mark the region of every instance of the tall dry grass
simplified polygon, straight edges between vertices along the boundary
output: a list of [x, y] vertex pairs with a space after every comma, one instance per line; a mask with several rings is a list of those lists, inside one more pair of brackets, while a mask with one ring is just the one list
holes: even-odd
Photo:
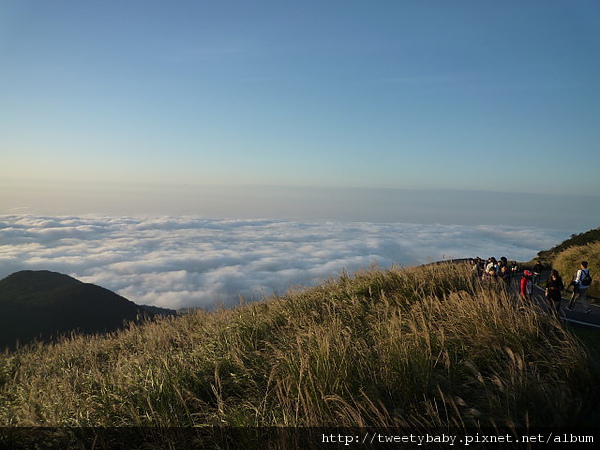
[[569, 425], [577, 422], [592, 398], [591, 387], [597, 378], [584, 347], [550, 315], [499, 286], [481, 286], [466, 266], [448, 264], [413, 268], [371, 269], [333, 279], [321, 285], [230, 310], [192, 313], [138, 326], [107, 336], [73, 337], [56, 344], [36, 346], [0, 357], [0, 426], [178, 426], [203, 425], [259, 426], [366, 426]]

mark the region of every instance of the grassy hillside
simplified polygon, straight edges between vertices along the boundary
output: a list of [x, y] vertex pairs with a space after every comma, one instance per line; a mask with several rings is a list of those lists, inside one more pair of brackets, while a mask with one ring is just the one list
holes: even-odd
[[538, 258], [545, 262], [550, 263], [561, 253], [569, 248], [583, 246], [600, 241], [600, 227], [580, 234], [573, 234], [570, 239], [566, 240], [549, 250], [541, 251], [538, 254]]
[[[567, 285], [573, 278], [580, 266], [581, 261], [588, 261], [590, 272], [594, 280], [588, 291], [588, 295], [596, 299], [600, 299], [600, 227], [583, 233], [571, 235], [571, 238], [566, 240], [549, 250], [539, 251], [537, 260], [542, 261], [546, 268], [553, 268], [558, 270]], [[535, 259], [523, 265], [525, 267], [531, 269], [535, 263]]]
[[567, 284], [570, 281], [580, 267], [581, 261], [588, 261], [588, 267], [593, 280], [588, 290], [588, 295], [592, 296], [596, 298], [600, 298], [600, 242], [596, 242], [581, 246], [570, 247], [557, 254], [552, 261], [553, 268], [557, 269], [564, 279]]
[[471, 278], [470, 267], [459, 265], [436, 265], [414, 268], [366, 271], [332, 280], [320, 286], [228, 310], [209, 313], [198, 312], [140, 325], [103, 337], [75, 337], [56, 344], [38, 346], [0, 357], [0, 426], [182, 426], [192, 425], [271, 426], [408, 426], [418, 428], [431, 426], [502, 425], [564, 426], [579, 423], [597, 402], [595, 386], [600, 378], [587, 351], [576, 338], [564, 330], [553, 317], [521, 301], [498, 286], [482, 286]]

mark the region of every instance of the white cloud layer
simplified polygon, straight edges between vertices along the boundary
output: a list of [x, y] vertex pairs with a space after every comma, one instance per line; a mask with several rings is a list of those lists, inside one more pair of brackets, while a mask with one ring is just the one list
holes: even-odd
[[78, 279], [108, 288], [137, 303], [171, 308], [196, 307], [209, 308], [219, 304], [231, 305], [239, 301], [240, 295], [248, 302], [276, 292], [281, 293], [293, 286], [317, 284], [330, 276], [336, 276], [344, 269], [350, 272], [376, 264], [383, 268], [394, 264], [409, 265], [450, 258], [504, 256], [510, 259], [529, 260], [541, 250], [548, 249], [568, 237], [571, 232], [527, 227], [395, 224], [320, 222], [299, 222], [272, 220], [217, 220], [188, 217], [133, 218], [111, 217], [45, 217], [25, 215], [0, 216], [0, 279], [18, 270], [51, 270], [68, 274]]

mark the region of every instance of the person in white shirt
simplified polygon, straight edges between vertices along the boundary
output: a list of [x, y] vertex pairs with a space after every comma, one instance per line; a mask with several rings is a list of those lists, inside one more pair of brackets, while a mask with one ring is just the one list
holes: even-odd
[[572, 283], [574, 290], [571, 299], [566, 309], [571, 312], [577, 301], [581, 302], [585, 309], [585, 314], [589, 314], [592, 310], [587, 299], [587, 291], [589, 287], [589, 282], [585, 279], [588, 278], [591, 280], [587, 261], [582, 261], [579, 270], [578, 270]]

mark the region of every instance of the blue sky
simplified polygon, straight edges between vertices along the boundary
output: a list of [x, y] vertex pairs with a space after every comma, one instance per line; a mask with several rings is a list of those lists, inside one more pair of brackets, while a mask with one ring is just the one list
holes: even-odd
[[[0, 213], [22, 208], [35, 208], [35, 197], [58, 207], [56, 212], [104, 212], [102, 204], [122, 203], [125, 210], [136, 202], [131, 186], [152, 186], [152, 192], [161, 192], [150, 212], [162, 212], [181, 197], [181, 186], [238, 186], [237, 199], [246, 187], [271, 186], [271, 196], [281, 195], [280, 187], [384, 189], [456, 192], [459, 198], [465, 190], [554, 195], [561, 205], [585, 197], [575, 214], [600, 206], [600, 4], [595, 1], [301, 1], [105, 1], [101, 2], [8, 0], [0, 3], [0, 186]], [[83, 183], [95, 183], [94, 194], [69, 209], [58, 200], [61, 187]], [[586, 219], [585, 226], [598, 226], [599, 213]], [[210, 214], [198, 205], [186, 213]], [[118, 193], [125, 182], [128, 194]], [[476, 201], [487, 203], [484, 193]], [[234, 208], [223, 214], [236, 216]]]

